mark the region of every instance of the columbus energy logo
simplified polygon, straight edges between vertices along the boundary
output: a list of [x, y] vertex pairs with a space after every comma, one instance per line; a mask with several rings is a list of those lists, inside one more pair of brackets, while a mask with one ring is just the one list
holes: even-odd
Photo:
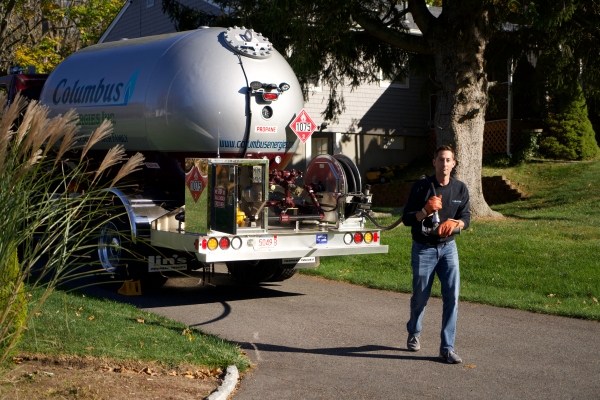
[[133, 95], [139, 70], [138, 68], [126, 83], [120, 82], [111, 82], [105, 78], [93, 83], [87, 83], [81, 82], [81, 79], [75, 79], [72, 84], [67, 78], [61, 79], [54, 90], [52, 100], [55, 105], [61, 104], [68, 104], [82, 107], [91, 106], [102, 106], [111, 105], [116, 106], [123, 105], [127, 105]]

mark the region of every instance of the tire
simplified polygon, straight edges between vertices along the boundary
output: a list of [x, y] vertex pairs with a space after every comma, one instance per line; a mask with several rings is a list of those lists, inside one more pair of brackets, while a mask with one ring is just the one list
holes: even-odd
[[93, 265], [100, 272], [96, 275], [99, 281], [111, 283], [111, 287], [117, 288], [126, 280], [140, 280], [142, 290], [151, 291], [162, 287], [168, 278], [159, 272], [149, 273], [146, 250], [141, 243], [133, 243], [131, 239], [131, 232], [128, 218], [124, 213], [105, 222], [100, 226], [99, 231], [95, 239], [96, 247], [92, 254]]
[[276, 272], [278, 268], [277, 260], [261, 260], [259, 261], [243, 261], [227, 262], [226, 264], [229, 272], [234, 280], [243, 284], [256, 284], [262, 282], [268, 282]]
[[280, 282], [289, 279], [295, 275], [297, 271], [297, 270], [293, 268], [284, 268], [278, 267], [276, 271], [273, 276], [269, 279], [269, 282]]

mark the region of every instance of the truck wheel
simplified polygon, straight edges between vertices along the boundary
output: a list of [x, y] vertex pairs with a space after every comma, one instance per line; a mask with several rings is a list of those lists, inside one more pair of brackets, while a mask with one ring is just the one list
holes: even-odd
[[276, 273], [278, 266], [277, 260], [261, 260], [259, 261], [243, 261], [227, 262], [226, 264], [229, 272], [233, 278], [235, 280], [241, 283], [248, 284], [255, 284], [261, 282], [267, 282]]
[[148, 262], [141, 245], [132, 243], [129, 226], [129, 222], [125, 216], [122, 216], [105, 222], [100, 228], [97, 238], [97, 246], [93, 258], [97, 262], [93, 263], [102, 268], [98, 277], [102, 282], [113, 282], [115, 287], [121, 285], [124, 280], [140, 280], [142, 290], [153, 290], [159, 288], [169, 279], [159, 272], [148, 273]]
[[279, 267], [274, 274], [269, 280], [269, 282], [280, 282], [289, 279], [295, 275], [297, 271], [296, 269], [292, 268], [281, 268]]

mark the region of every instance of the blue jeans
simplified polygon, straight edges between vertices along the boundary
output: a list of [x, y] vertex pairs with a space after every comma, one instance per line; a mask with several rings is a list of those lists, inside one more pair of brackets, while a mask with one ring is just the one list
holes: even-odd
[[419, 335], [422, 329], [422, 320], [434, 280], [435, 273], [440, 280], [443, 305], [441, 339], [440, 350], [454, 350], [460, 281], [459, 264], [458, 254], [455, 241], [451, 241], [444, 244], [433, 246], [413, 242], [411, 263], [413, 272], [413, 293], [410, 303], [410, 318], [407, 324], [408, 334]]

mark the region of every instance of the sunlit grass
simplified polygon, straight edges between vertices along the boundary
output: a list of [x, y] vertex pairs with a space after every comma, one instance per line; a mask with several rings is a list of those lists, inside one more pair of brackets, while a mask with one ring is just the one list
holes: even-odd
[[[32, 353], [42, 353], [49, 356], [66, 354], [77, 356], [105, 357], [116, 360], [157, 361], [170, 368], [175, 367], [183, 363], [204, 366], [214, 369], [234, 365], [241, 371], [247, 370], [250, 364], [248, 359], [242, 355], [238, 347], [219, 338], [188, 327], [183, 324], [161, 316], [141, 310], [133, 306], [105, 299], [99, 299], [72, 292], [55, 291], [45, 302], [41, 308], [31, 319], [28, 330], [18, 346], [18, 351]], [[32, 293], [34, 299], [41, 294], [39, 290]]]
[[[531, 197], [527, 200], [491, 207], [506, 216], [503, 220], [474, 220], [470, 228], [457, 237], [461, 266], [461, 300], [561, 315], [600, 320], [600, 216], [600, 187], [594, 184], [600, 174], [600, 161], [580, 163], [531, 163], [509, 168], [484, 168], [484, 175], [504, 175]], [[390, 251], [385, 255], [374, 255], [323, 258], [319, 268], [302, 272], [376, 288], [405, 292], [411, 292], [410, 248], [411, 244], [410, 229], [401, 226], [391, 231], [383, 232], [382, 243], [389, 245]], [[394, 221], [399, 216], [382, 219], [380, 224], [387, 225]], [[439, 295], [439, 283], [434, 288], [434, 295]]]

